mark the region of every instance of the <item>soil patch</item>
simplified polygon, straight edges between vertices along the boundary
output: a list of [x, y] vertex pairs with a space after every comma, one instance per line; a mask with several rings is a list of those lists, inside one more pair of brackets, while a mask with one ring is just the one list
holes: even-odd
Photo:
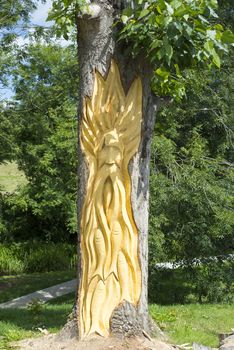
[[39, 338], [33, 339], [27, 339], [17, 342], [12, 343], [11, 345], [21, 350], [113, 350], [168, 350], [174, 350], [177, 348], [174, 346], [155, 339], [149, 340], [145, 338], [135, 338], [119, 339], [110, 337], [106, 339], [95, 336], [88, 339], [84, 341], [79, 341], [79, 343], [77, 339], [71, 339], [62, 341], [55, 335], [50, 334]]

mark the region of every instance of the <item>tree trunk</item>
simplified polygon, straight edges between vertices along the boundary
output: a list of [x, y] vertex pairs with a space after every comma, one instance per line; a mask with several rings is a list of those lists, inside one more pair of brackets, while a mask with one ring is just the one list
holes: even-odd
[[[148, 276], [148, 210], [149, 188], [150, 154], [150, 144], [158, 101], [151, 93], [150, 84], [152, 73], [151, 68], [145, 57], [132, 58], [127, 46], [117, 41], [116, 37], [117, 27], [113, 25], [120, 10], [127, 5], [125, 1], [98, 0], [90, 5], [90, 10], [77, 20], [80, 75], [79, 140], [80, 144], [79, 159], [79, 175], [78, 218], [80, 224], [79, 251], [80, 260], [78, 300], [76, 308], [79, 338], [81, 338], [94, 332], [104, 336], [109, 334], [132, 335], [141, 335], [143, 331], [151, 333], [152, 327], [148, 314], [148, 302], [147, 298]], [[94, 109], [98, 102], [96, 94], [100, 94], [101, 89], [98, 85], [98, 78], [105, 86], [111, 78], [107, 78], [108, 72], [115, 70], [116, 78], [112, 78], [118, 86], [118, 73], [120, 75], [124, 91], [124, 98], [128, 99], [131, 90], [137, 89], [138, 97], [142, 87], [142, 109], [141, 113], [142, 123], [136, 150], [132, 152], [129, 148], [129, 143], [125, 136], [125, 145], [120, 147], [120, 137], [114, 129], [105, 134], [100, 142], [105, 144], [104, 151], [108, 153], [107, 157], [113, 157], [113, 151], [119, 153], [115, 157], [119, 159], [119, 166], [122, 170], [118, 168], [117, 160], [108, 159], [109, 169], [117, 168], [109, 177], [104, 171], [98, 175], [98, 169], [95, 174], [93, 163], [98, 164], [102, 156], [100, 145], [97, 152], [98, 161], [94, 156], [93, 151], [95, 149], [94, 140], [97, 136], [97, 132], [88, 126], [88, 113], [96, 114], [94, 110], [87, 112], [87, 110]], [[124, 243], [118, 243], [118, 235], [126, 231], [137, 236], [137, 243], [130, 243], [126, 241], [126, 245], [137, 244], [137, 248], [129, 248], [133, 253], [137, 251], [137, 257], [130, 256]], [[114, 228], [115, 234], [115, 247], [111, 246], [112, 251], [108, 270], [104, 272], [108, 257], [107, 250], [109, 237], [103, 239], [103, 231], [108, 231], [111, 224]], [[104, 211], [99, 208], [101, 198], [110, 204], [104, 204], [110, 209], [105, 209], [105, 214], [113, 219], [105, 225], [106, 218], [102, 216]], [[121, 87], [112, 87], [113, 82], [105, 88], [110, 95], [108, 99], [114, 99], [115, 90], [121, 91]], [[121, 160], [121, 148], [127, 148], [130, 159], [126, 164], [126, 156]], [[121, 201], [121, 219], [117, 219], [113, 212]], [[101, 325], [99, 315], [108, 311], [110, 315], [108, 323], [105, 319]], [[126, 200], [116, 200], [116, 195], [127, 197], [129, 192], [130, 208]], [[138, 121], [130, 123], [126, 129], [131, 138], [131, 128]], [[112, 301], [116, 294], [121, 302], [117, 305]], [[95, 219], [91, 219], [93, 212], [97, 213]], [[116, 256], [114, 252], [117, 245], [119, 249]], [[98, 127], [100, 121], [97, 120], [94, 129]], [[124, 274], [128, 276], [127, 283], [124, 279]], [[139, 105], [139, 97], [137, 100], [133, 103]], [[90, 240], [85, 239], [90, 232]], [[89, 274], [93, 263], [93, 273]], [[125, 171], [125, 175], [120, 175], [121, 171]], [[122, 286], [118, 286], [123, 278]], [[87, 131], [87, 138], [83, 136]], [[86, 249], [86, 244], [91, 246]], [[128, 176], [130, 183], [128, 186]]]

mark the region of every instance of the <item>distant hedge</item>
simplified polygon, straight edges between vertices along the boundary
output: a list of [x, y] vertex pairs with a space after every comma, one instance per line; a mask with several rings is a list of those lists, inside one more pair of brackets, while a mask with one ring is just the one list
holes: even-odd
[[28, 242], [8, 244], [0, 244], [0, 275], [18, 274], [32, 272], [43, 272], [56, 271], [75, 268], [77, 260], [76, 249], [75, 244], [74, 246], [66, 243], [47, 243], [34, 241], [32, 242]]
[[150, 303], [155, 303], [165, 305], [175, 304], [202, 303], [230, 303], [234, 301], [234, 260], [230, 258], [231, 259], [222, 259], [211, 261], [197, 265], [185, 265], [181, 267], [173, 269], [163, 268], [159, 268], [151, 269], [149, 277], [149, 297]]

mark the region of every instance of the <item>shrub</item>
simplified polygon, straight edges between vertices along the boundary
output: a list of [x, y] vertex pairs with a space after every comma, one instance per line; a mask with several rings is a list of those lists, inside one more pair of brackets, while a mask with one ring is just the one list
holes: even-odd
[[16, 243], [4, 245], [5, 244], [0, 244], [0, 274], [18, 274], [28, 272], [32, 273], [35, 272], [45, 272], [72, 269], [76, 267], [77, 258], [75, 246], [65, 243], [57, 243], [57, 244], [49, 242], [47, 243], [35, 241], [30, 241], [23, 243]]
[[171, 270], [165, 268], [163, 269], [150, 268], [149, 283], [149, 298], [152, 303], [164, 304], [189, 303], [213, 303], [222, 302], [226, 303], [233, 302], [234, 298], [234, 263], [233, 258], [231, 255], [229, 259], [216, 259], [212, 260], [212, 258], [208, 261], [204, 261], [198, 265], [189, 265]]
[[232, 302], [234, 299], [234, 263], [233, 258], [225, 261], [220, 259], [219, 261], [209, 262], [202, 265], [191, 271], [191, 280], [195, 288], [195, 293], [197, 296], [199, 302], [209, 302], [213, 303], [220, 302]]
[[184, 270], [182, 269], [177, 269], [173, 270], [167, 269], [150, 269], [149, 280], [149, 297], [150, 303], [155, 303], [164, 305], [182, 303], [182, 304], [186, 302], [186, 297], [192, 293], [193, 293], [193, 287], [191, 283], [189, 283], [188, 279]]
[[60, 270], [65, 270], [70, 268], [70, 260], [69, 255], [66, 248], [63, 244], [42, 244], [35, 249], [31, 249], [29, 253], [27, 254], [26, 259], [26, 272], [46, 272]]
[[6, 274], [19, 274], [24, 272], [25, 268], [25, 266], [24, 261], [23, 261], [13, 254], [13, 252], [11, 248], [3, 245], [4, 244], [0, 244], [0, 273], [1, 275]]

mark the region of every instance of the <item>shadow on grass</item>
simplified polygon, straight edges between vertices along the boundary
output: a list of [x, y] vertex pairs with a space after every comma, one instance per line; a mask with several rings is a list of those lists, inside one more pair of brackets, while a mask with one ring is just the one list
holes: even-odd
[[42, 289], [58, 284], [62, 283], [75, 278], [76, 272], [72, 270], [68, 270], [66, 271], [59, 271], [43, 273], [35, 273], [26, 275], [12, 276], [0, 276], [0, 303], [2, 303], [13, 299], [33, 292]]
[[197, 299], [194, 293], [194, 287], [185, 272], [181, 268], [176, 270], [155, 270], [149, 277], [149, 299], [150, 303], [156, 303], [161, 305], [165, 305], [184, 304], [191, 302], [196, 302]]
[[[6, 324], [8, 329], [12, 327], [16, 327], [21, 329], [25, 331], [29, 331], [34, 330], [38, 327], [44, 327], [47, 329], [53, 330], [55, 331], [60, 329], [66, 322], [67, 318], [69, 314], [72, 310], [72, 305], [64, 304], [59, 305], [53, 305], [43, 306], [41, 311], [34, 313], [30, 310], [24, 309], [4, 309], [0, 310], [0, 322]], [[6, 335], [1, 333], [1, 326], [0, 328], [0, 335]]]

